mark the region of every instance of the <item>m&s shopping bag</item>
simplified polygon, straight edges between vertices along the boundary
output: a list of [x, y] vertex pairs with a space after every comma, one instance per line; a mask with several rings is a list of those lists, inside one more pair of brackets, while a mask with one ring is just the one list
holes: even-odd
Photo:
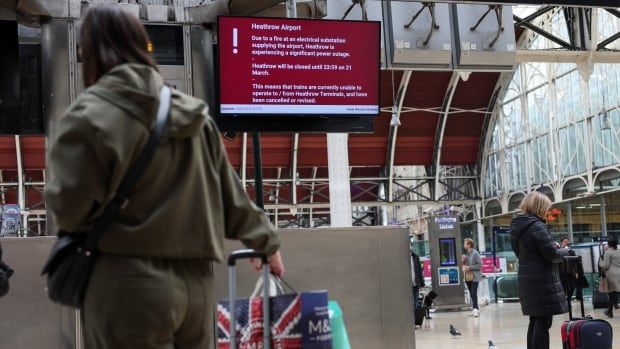
[[[332, 349], [331, 327], [329, 318], [328, 301], [327, 291], [312, 291], [298, 293], [284, 294], [270, 297], [270, 317], [271, 349]], [[238, 349], [261, 349], [263, 344], [263, 316], [262, 297], [253, 297], [237, 300], [235, 307], [237, 327], [236, 336]], [[218, 302], [217, 315], [218, 349], [228, 349], [230, 345], [230, 312], [228, 300]]]

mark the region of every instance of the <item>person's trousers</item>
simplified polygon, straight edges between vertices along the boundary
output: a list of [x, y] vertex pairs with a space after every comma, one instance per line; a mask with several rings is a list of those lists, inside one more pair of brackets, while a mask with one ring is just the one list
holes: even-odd
[[414, 316], [414, 324], [417, 319], [416, 318], [417, 311], [416, 311], [421, 305], [419, 299], [419, 293], [420, 287], [415, 285], [411, 287], [413, 287], [413, 291], [414, 309], [413, 308]]
[[214, 312], [215, 306], [212, 271], [212, 263], [206, 259], [160, 259], [113, 256], [103, 254], [98, 257], [85, 297], [83, 311], [83, 326], [85, 349], [214, 349]]
[[574, 275], [572, 274], [560, 274], [560, 280], [564, 291], [567, 297], [567, 301], [571, 304], [572, 298], [576, 288], [576, 279]]
[[414, 306], [414, 310], [417, 308], [421, 307], [420, 301], [419, 298], [419, 294], [420, 286], [414, 285], [413, 288], [413, 294]]
[[618, 302], [618, 292], [613, 291], [608, 293], [608, 309], [610, 313], [613, 313], [614, 307]]
[[479, 283], [475, 281], [470, 281], [472, 282], [466, 282], [470, 295], [473, 309], [479, 309], [478, 302], [478, 285]]
[[527, 339], [527, 349], [549, 349], [549, 330], [552, 325], [553, 316], [538, 317], [530, 316], [530, 320], [528, 328]]

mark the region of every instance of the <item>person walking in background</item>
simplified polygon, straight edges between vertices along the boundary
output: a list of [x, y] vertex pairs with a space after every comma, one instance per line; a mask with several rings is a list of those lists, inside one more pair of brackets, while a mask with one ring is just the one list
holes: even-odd
[[618, 301], [617, 297], [620, 291], [620, 252], [617, 248], [618, 242], [617, 238], [613, 238], [608, 241], [608, 247], [604, 253], [603, 259], [599, 262], [599, 266], [605, 273], [607, 279], [609, 292], [608, 293], [609, 298], [608, 309], [603, 313], [610, 318], [613, 318], [613, 310]]
[[518, 258], [518, 288], [523, 316], [529, 316], [529, 323], [527, 335], [527, 349], [549, 349], [549, 330], [552, 325], [553, 316], [568, 312], [568, 303], [559, 278], [558, 264], [564, 261], [563, 256], [568, 255], [568, 250], [559, 248], [552, 238], [547, 229], [546, 222], [543, 218], [552, 205], [550, 199], [540, 192], [534, 191], [525, 196], [519, 207], [519, 214], [511, 221], [511, 236], [512, 248]]
[[419, 294], [420, 288], [425, 286], [420, 259], [416, 253], [412, 251], [411, 254], [411, 266], [412, 278], [414, 306], [414, 313], [417, 308], [421, 307], [419, 299]]
[[474, 249], [474, 241], [468, 238], [464, 240], [464, 246], [467, 252], [465, 256], [463, 269], [467, 286], [469, 291], [473, 309], [472, 313], [474, 317], [479, 317], [478, 292], [478, 286], [482, 279], [482, 275], [481, 270], [482, 264], [480, 255], [478, 251]]
[[560, 240], [560, 246], [561, 248], [565, 248], [569, 249], [571, 246], [572, 245], [569, 238], [567, 236], [563, 236]]
[[[577, 263], [574, 261], [564, 261], [559, 264], [559, 270], [560, 280], [570, 306], [572, 300], [573, 294], [576, 288], [577, 284], [577, 275], [578, 277]], [[560, 240], [560, 248], [568, 250], [568, 255], [574, 256], [575, 252], [570, 248], [571, 245], [569, 237], [562, 237]]]
[[[173, 89], [168, 122], [152, 158], [133, 189], [131, 197], [98, 244], [98, 258], [91, 275], [82, 310], [84, 347], [90, 349], [157, 349], [164, 348], [209, 349], [214, 347], [215, 294], [212, 262], [221, 262], [225, 256], [223, 238], [240, 240], [246, 246], [268, 255], [272, 272], [280, 276], [285, 272], [279, 251], [279, 236], [262, 211], [251, 202], [228, 160], [219, 132], [204, 102]], [[50, 175], [45, 192], [46, 203], [59, 232], [65, 234], [84, 234], [114, 197], [119, 184], [145, 145], [154, 125], [164, 82], [155, 62], [146, 49], [150, 41], [143, 25], [137, 17], [116, 6], [90, 6], [84, 17], [80, 31], [80, 52], [86, 89], [69, 109], [50, 135], [47, 163]]]

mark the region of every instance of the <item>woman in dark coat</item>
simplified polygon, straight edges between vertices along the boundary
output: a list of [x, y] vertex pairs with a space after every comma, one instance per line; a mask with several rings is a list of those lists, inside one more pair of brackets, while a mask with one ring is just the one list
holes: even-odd
[[519, 260], [518, 281], [518, 287], [523, 315], [530, 317], [527, 338], [527, 349], [549, 349], [549, 330], [552, 324], [553, 315], [562, 314], [568, 312], [568, 304], [560, 280], [557, 265], [563, 261], [563, 255], [567, 254], [567, 249], [559, 249], [557, 244], [553, 241], [548, 231], [544, 217], [551, 206], [551, 202], [548, 197], [535, 191], [528, 194], [523, 200], [519, 208], [520, 214], [511, 221], [511, 237], [513, 249]]

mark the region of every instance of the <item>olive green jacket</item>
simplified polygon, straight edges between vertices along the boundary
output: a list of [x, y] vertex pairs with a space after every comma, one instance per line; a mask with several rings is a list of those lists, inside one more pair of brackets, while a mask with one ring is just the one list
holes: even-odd
[[[111, 225], [98, 245], [103, 253], [132, 256], [163, 258], [208, 258], [222, 262], [224, 257], [223, 238], [239, 239], [248, 247], [271, 255], [279, 249], [279, 237], [262, 211], [251, 202], [228, 160], [216, 126], [207, 113], [207, 106], [201, 101], [173, 89], [171, 112], [165, 137], [160, 143], [153, 158], [134, 189], [130, 202]], [[112, 69], [82, 93], [60, 121], [50, 139], [47, 162], [48, 178], [45, 194], [47, 208], [52, 215], [58, 230], [75, 233], [87, 231], [107, 203], [113, 196], [129, 167], [143, 148], [155, 123], [160, 91], [163, 81], [159, 73], [150, 67], [137, 64], [123, 64]]]

